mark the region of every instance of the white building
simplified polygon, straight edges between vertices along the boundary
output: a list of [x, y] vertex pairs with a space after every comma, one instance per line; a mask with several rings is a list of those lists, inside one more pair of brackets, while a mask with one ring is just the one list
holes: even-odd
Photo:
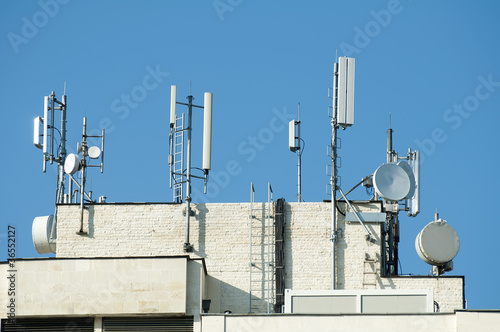
[[[464, 278], [460, 276], [383, 276], [383, 243], [384, 222], [379, 219], [384, 214], [381, 202], [367, 201], [352, 202], [354, 208], [363, 213], [364, 224], [375, 239], [367, 242], [365, 230], [358, 221], [350, 221], [346, 203], [339, 203], [338, 238], [335, 251], [336, 271], [336, 289], [332, 291], [332, 247], [330, 239], [331, 203], [287, 203], [280, 200], [272, 203], [196, 204], [190, 227], [193, 252], [185, 253], [183, 247], [186, 224], [183, 212], [186, 204], [152, 203], [105, 203], [86, 206], [84, 217], [85, 235], [76, 234], [80, 226], [80, 206], [76, 204], [62, 204], [57, 207], [57, 246], [55, 258], [16, 260], [16, 324], [9, 325], [6, 310], [2, 311], [2, 331], [37, 331], [26, 326], [52, 326], [48, 331], [76, 330], [81, 331], [294, 331], [370, 330], [445, 331], [485, 331], [500, 327], [500, 313], [464, 310]], [[9, 279], [0, 282], [1, 306], [7, 308]], [[7, 275], [8, 263], [1, 263], [2, 274]]]

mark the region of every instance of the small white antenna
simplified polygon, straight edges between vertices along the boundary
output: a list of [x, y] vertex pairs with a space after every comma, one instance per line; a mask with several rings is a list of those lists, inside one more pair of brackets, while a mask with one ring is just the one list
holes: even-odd
[[208, 172], [211, 168], [211, 153], [212, 131], [212, 114], [213, 98], [213, 94], [205, 91], [204, 98], [204, 120], [203, 143], [203, 158], [202, 167], [206, 174], [208, 174]]
[[176, 113], [176, 85], [171, 85], [171, 95], [170, 114], [170, 127], [172, 127], [175, 125]]
[[302, 202], [303, 200], [301, 194], [301, 158], [302, 150], [301, 146], [300, 127], [300, 102], [298, 102], [298, 117], [297, 121], [293, 120], [289, 121], [289, 147], [290, 151], [297, 153], [298, 159], [298, 165], [297, 163], [298, 171], [298, 185], [297, 201]]

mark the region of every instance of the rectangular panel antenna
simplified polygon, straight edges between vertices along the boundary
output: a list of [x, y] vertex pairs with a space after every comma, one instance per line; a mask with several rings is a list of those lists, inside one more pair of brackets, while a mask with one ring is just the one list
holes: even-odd
[[34, 120], [34, 124], [33, 141], [34, 145], [38, 148], [41, 149], [43, 148], [43, 144], [40, 140], [40, 130], [43, 125], [44, 122], [42, 118], [40, 117], [36, 117]]
[[418, 215], [420, 211], [419, 210], [420, 206], [419, 202], [420, 196], [420, 153], [419, 151], [415, 151], [413, 152], [412, 161], [413, 171], [415, 179], [415, 191], [414, 195], [411, 199], [410, 215], [414, 217]]
[[171, 85], [171, 95], [170, 114], [170, 127], [174, 127], [175, 126], [176, 118], [176, 85]]
[[212, 114], [213, 98], [213, 94], [205, 91], [204, 98], [204, 120], [203, 143], [203, 159], [202, 164], [203, 164], [202, 168], [205, 170], [211, 170], [211, 152], [212, 130]]
[[43, 127], [43, 147], [44, 161], [46, 156], [48, 150], [47, 150], [48, 130], [48, 125], [49, 121], [48, 117], [49, 101], [49, 97], [45, 95], [44, 100], [44, 108]]
[[289, 147], [290, 151], [295, 152], [297, 149], [296, 137], [295, 126], [295, 120], [291, 120], [289, 123]]
[[354, 124], [354, 90], [355, 68], [355, 58], [339, 57], [338, 88], [338, 96], [337, 119], [338, 124], [345, 128]]

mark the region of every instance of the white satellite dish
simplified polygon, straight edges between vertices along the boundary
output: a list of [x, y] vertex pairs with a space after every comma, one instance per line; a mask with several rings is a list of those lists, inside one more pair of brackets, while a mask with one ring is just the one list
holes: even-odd
[[396, 164], [405, 170], [410, 180], [411, 189], [410, 190], [407, 196], [404, 197], [408, 199], [409, 199], [413, 197], [415, 192], [416, 186], [416, 182], [415, 177], [413, 171], [411, 167], [407, 162], [402, 160], [403, 161], [400, 161]]
[[441, 266], [449, 262], [457, 255], [460, 246], [460, 242], [456, 232], [446, 221], [440, 220], [432, 222], [425, 226], [417, 236], [415, 241], [415, 245], [417, 253], [423, 261], [431, 265], [437, 266]]
[[98, 159], [100, 157], [101, 153], [101, 152], [100, 148], [96, 146], [93, 146], [88, 149], [88, 154], [91, 159]]
[[415, 190], [415, 184], [413, 180], [413, 187], [406, 170], [396, 164], [389, 163], [381, 165], [375, 172], [373, 178], [373, 184], [376, 191], [380, 196], [387, 200], [394, 201], [398, 201], [402, 200], [408, 196], [410, 192]]
[[81, 153], [82, 151], [82, 147], [81, 143], [77, 142], [77, 154]]
[[66, 158], [64, 165], [64, 169], [65, 173], [73, 175], [75, 173], [79, 170], [80, 166], [80, 160], [78, 156], [78, 155], [71, 153]]
[[53, 214], [48, 216], [37, 217], [33, 220], [32, 229], [32, 237], [33, 243], [36, 249], [39, 254], [54, 253], [56, 252], [56, 243], [50, 239], [51, 232], [52, 232], [54, 218]]

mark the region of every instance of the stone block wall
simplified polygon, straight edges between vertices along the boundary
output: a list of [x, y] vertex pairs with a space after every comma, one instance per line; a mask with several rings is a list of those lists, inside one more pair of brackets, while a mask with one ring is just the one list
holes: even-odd
[[[262, 279], [260, 292], [252, 292], [257, 298], [255, 302], [260, 312], [265, 312], [266, 304], [258, 299], [264, 295], [266, 277], [264, 271], [267, 263], [268, 207], [266, 203], [207, 203], [191, 205], [195, 213], [190, 222], [190, 242], [194, 248], [191, 257], [205, 257], [209, 277], [207, 281], [207, 297], [212, 299], [211, 312], [222, 312], [229, 310], [235, 313], [248, 313], [250, 298], [250, 260], [253, 264], [253, 278]], [[57, 245], [57, 257], [116, 257], [184, 255], [183, 248], [186, 230], [185, 204], [106, 203], [89, 206], [84, 215], [84, 230], [89, 231], [87, 236], [78, 236], [80, 212], [78, 205], [62, 205], [58, 206]], [[381, 222], [368, 222], [364, 223], [375, 239], [374, 243], [366, 241], [364, 228], [357, 222], [345, 222], [343, 215], [338, 213], [338, 238], [336, 247], [337, 289], [365, 289], [384, 288], [435, 289], [435, 298], [443, 303], [442, 310], [462, 309], [462, 278], [420, 281], [398, 279], [380, 278]], [[292, 289], [332, 289], [331, 203], [326, 202], [285, 203], [285, 287]], [[379, 204], [368, 202], [355, 202], [355, 210], [366, 212], [381, 212]], [[457, 290], [461, 295], [451, 294], [448, 288]], [[342, 202], [339, 207], [345, 214], [346, 208]], [[271, 205], [270, 216], [275, 215]], [[253, 254], [250, 258], [251, 242]], [[252, 237], [249, 231], [252, 225]]]

